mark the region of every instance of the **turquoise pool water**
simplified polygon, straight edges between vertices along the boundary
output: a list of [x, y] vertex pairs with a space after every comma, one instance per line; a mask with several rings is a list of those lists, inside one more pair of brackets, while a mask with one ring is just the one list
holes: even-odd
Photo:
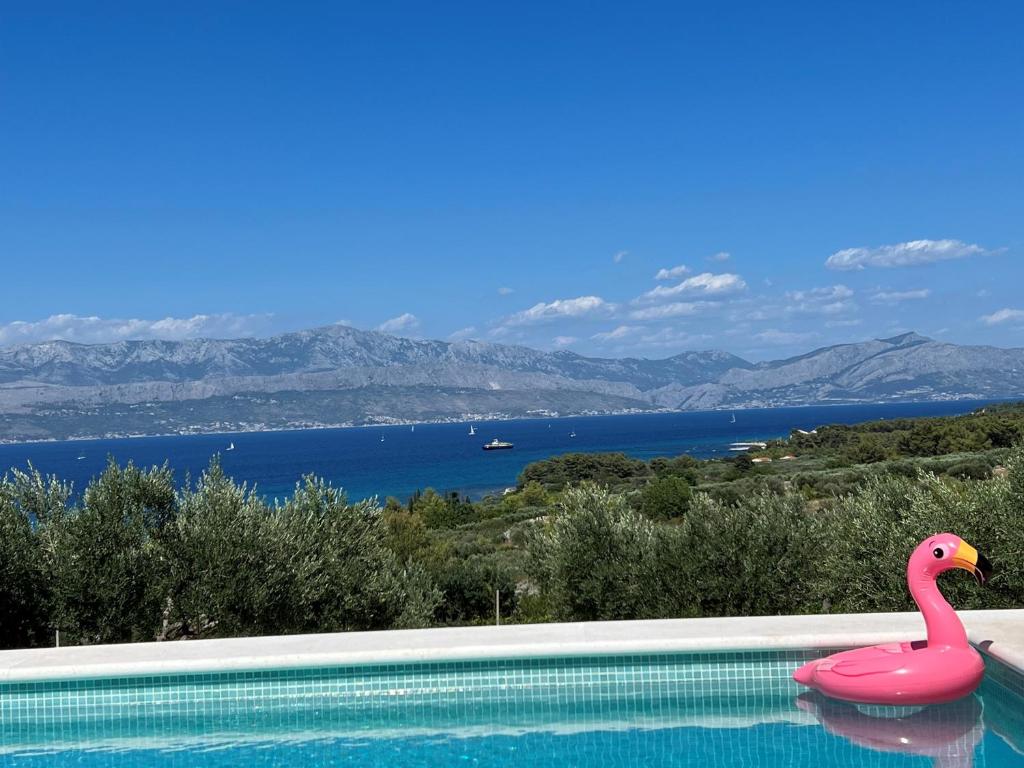
[[1020, 676], [993, 662], [977, 695], [951, 705], [916, 709], [858, 708], [805, 695], [788, 677], [798, 664], [819, 654], [800, 652], [599, 657], [318, 669], [0, 686], [0, 766], [196, 767], [436, 766], [566, 766], [614, 768], [621, 766], [859, 766], [976, 766], [992, 768], [1024, 765], [1024, 684]]

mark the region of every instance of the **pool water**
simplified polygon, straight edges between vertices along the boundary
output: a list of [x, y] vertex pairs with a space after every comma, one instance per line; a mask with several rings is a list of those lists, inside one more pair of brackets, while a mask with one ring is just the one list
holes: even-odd
[[242, 766], [246, 768], [340, 766], [519, 766], [526, 767], [791, 766], [973, 766], [993, 768], [1024, 765], [1024, 679], [993, 661], [977, 694], [954, 704], [921, 708], [855, 707], [808, 694], [788, 678], [797, 665], [822, 653], [791, 651], [516, 660], [315, 669], [6, 685], [0, 686], [0, 766], [101, 766], [113, 768]]

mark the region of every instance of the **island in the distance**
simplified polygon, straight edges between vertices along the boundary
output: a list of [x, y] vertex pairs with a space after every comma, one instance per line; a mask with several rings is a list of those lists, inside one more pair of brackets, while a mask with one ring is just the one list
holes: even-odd
[[125, 341], [94, 346], [58, 341], [0, 348], [0, 442], [142, 435], [275, 430], [415, 422], [436, 422], [725, 408], [774, 407], [813, 404], [1011, 398], [1024, 394], [1024, 349], [953, 345], [910, 333], [891, 338], [825, 347], [796, 357], [756, 364], [720, 350], [688, 352], [664, 359], [586, 357], [566, 351], [548, 353], [524, 347], [473, 341], [449, 342], [411, 339], [336, 325], [261, 339], [162, 341]]

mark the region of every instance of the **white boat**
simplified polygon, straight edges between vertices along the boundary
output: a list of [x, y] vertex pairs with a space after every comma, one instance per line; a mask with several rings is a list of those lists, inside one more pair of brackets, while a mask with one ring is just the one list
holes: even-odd
[[482, 446], [483, 450], [487, 451], [507, 449], [511, 449], [515, 446], [510, 442], [501, 441], [496, 438], [489, 443], [487, 443]]
[[232, 441], [226, 449], [228, 451], [230, 451], [235, 450], [235, 446], [233, 442]]
[[576, 436], [576, 434], [574, 430], [570, 432], [569, 437], [571, 438], [575, 438]]
[[384, 442], [385, 438], [383, 434], [381, 434], [380, 438], [380, 442]]
[[76, 457], [77, 460], [83, 460], [87, 457], [83, 454]]
[[736, 423], [736, 417], [734, 413], [731, 416], [731, 423]]
[[468, 435], [473, 437], [476, 433], [475, 426], [471, 424]]
[[414, 432], [415, 430], [415, 425], [411, 425], [411, 430], [409, 431]]

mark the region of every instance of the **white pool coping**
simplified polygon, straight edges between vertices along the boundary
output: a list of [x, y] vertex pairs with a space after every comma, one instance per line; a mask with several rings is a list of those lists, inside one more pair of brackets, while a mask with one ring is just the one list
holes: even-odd
[[[0, 651], [0, 683], [26, 682], [379, 664], [594, 655], [763, 650], [825, 649], [919, 639], [926, 633], [919, 613], [889, 613], [603, 622], [521, 625], [281, 636]], [[1024, 610], [960, 611], [971, 642], [996, 659], [1024, 673]]]

